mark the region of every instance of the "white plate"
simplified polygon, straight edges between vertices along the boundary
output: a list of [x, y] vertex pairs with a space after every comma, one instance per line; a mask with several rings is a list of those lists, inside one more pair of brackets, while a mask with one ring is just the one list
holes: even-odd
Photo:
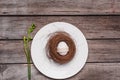
[[[33, 62], [37, 69], [43, 74], [48, 77], [56, 79], [63, 79], [68, 78], [78, 73], [83, 67], [84, 66], [87, 59], [88, 53], [88, 47], [87, 42], [82, 32], [77, 28], [71, 24], [63, 22], [54, 22], [52, 23], [51, 23], [45, 26], [38, 31], [33, 40], [31, 47], [31, 54]], [[57, 32], [58, 31], [64, 31], [70, 34], [73, 39], [74, 39], [76, 47], [76, 53], [74, 57], [69, 63], [61, 65], [56, 63], [52, 60], [47, 57], [45, 49], [46, 49], [46, 45], [51, 33]]]

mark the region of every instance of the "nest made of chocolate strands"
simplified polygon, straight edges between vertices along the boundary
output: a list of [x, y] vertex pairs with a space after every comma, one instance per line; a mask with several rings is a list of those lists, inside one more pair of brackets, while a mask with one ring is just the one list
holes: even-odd
[[[56, 32], [52, 34], [55, 34], [53, 35], [52, 35], [48, 41], [48, 46], [47, 44], [49, 56], [56, 62], [62, 64], [66, 63], [72, 60], [74, 56], [76, 51], [76, 47], [74, 42], [68, 33], [64, 32]], [[60, 55], [57, 51], [57, 47], [60, 42], [61, 42], [64, 41], [67, 45], [69, 48], [69, 50], [66, 55]]]

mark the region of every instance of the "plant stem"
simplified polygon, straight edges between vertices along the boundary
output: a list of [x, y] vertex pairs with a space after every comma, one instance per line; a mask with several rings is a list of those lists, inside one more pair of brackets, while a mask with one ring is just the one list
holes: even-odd
[[27, 67], [28, 65], [28, 80], [31, 80], [31, 65], [30, 60], [26, 61], [28, 62]]
[[31, 80], [31, 59], [29, 58], [31, 58], [30, 54], [29, 43], [27, 43], [27, 50], [29, 54], [28, 53], [27, 61], [28, 65], [27, 63], [28, 69], [28, 80]]
[[31, 80], [31, 63], [30, 56], [30, 52], [28, 40], [29, 39], [25, 40], [24, 41], [24, 50], [26, 55], [27, 61], [28, 65], [27, 63], [28, 71], [28, 80]]
[[27, 34], [27, 38], [25, 35], [23, 39], [24, 46], [24, 50], [26, 57], [27, 61], [28, 73], [28, 80], [31, 80], [31, 57], [30, 52], [31, 54], [30, 50], [29, 46], [30, 48], [30, 43], [29, 43], [32, 39], [30, 35], [32, 33], [36, 26], [35, 26], [33, 23], [29, 29], [28, 28]]

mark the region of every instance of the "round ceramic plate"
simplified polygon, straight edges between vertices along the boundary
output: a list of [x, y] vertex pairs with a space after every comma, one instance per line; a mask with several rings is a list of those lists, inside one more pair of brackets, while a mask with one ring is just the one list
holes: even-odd
[[[31, 54], [33, 62], [37, 69], [43, 74], [48, 77], [56, 79], [63, 79], [68, 78], [76, 74], [82, 69], [86, 62], [88, 54], [88, 47], [87, 42], [82, 32], [77, 28], [73, 25], [68, 23], [62, 22], [55, 22], [51, 23], [45, 26], [38, 31], [34, 38], [32, 42], [31, 49]], [[63, 65], [54, 62], [53, 60], [49, 59], [46, 53], [46, 47], [49, 37], [50, 39], [50, 34], [55, 33], [53, 32], [57, 32], [59, 31], [63, 31], [69, 33], [71, 37], [74, 41], [76, 46], [76, 53], [75, 55], [71, 61], [65, 64], [61, 64]]]

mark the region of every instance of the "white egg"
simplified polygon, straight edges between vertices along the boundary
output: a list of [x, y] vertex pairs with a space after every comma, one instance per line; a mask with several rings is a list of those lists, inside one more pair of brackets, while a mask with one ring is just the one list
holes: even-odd
[[57, 47], [57, 52], [61, 55], [66, 55], [69, 50], [69, 48], [67, 44], [65, 43], [67, 42], [62, 41], [60, 42], [59, 43]]

